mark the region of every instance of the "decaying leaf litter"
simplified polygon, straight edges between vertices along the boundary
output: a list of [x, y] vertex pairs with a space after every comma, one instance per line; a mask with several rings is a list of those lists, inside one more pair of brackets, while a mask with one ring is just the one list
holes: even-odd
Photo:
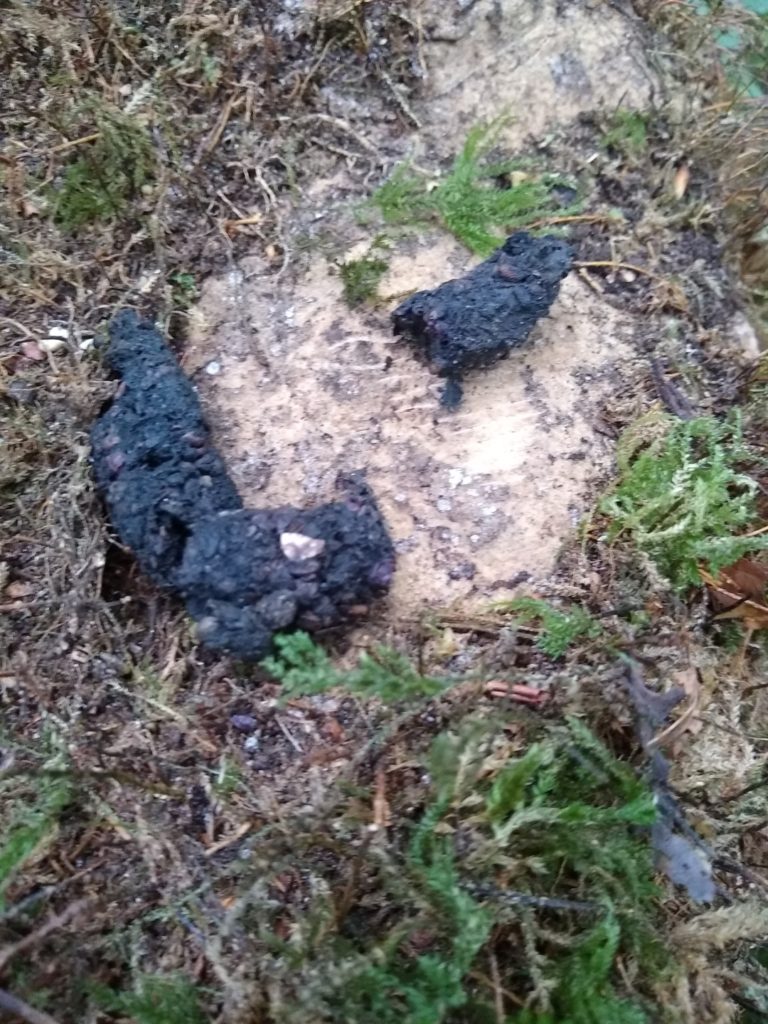
[[[667, 524], [693, 542], [684, 569], [719, 538], [677, 506], [661, 524], [648, 518], [636, 455], [677, 429], [677, 447], [656, 448], [726, 526], [759, 539], [764, 510], [761, 471], [751, 454], [763, 409], [760, 378], [726, 346], [741, 287], [724, 273], [712, 225], [743, 199], [710, 177], [678, 109], [661, 102], [638, 122], [591, 97], [592, 119], [563, 103], [563, 123], [543, 150], [511, 133], [488, 156], [543, 152], [545, 172], [567, 176], [592, 167], [579, 212], [542, 210], [538, 217], [596, 217], [572, 223], [586, 285], [620, 313], [642, 313], [645, 325], [630, 341], [658, 360], [658, 372], [604, 402], [601, 424], [611, 440], [633, 425], [615, 492], [608, 472], [591, 486], [597, 510], [545, 580], [479, 607], [444, 606], [387, 623], [378, 649], [364, 639], [323, 638], [334, 658], [298, 637], [278, 652], [272, 675], [202, 655], [182, 615], [137, 574], [127, 553], [105, 545], [102, 512], [92, 496], [84, 431], [112, 388], [87, 346], [113, 308], [131, 300], [169, 326], [182, 355], [196, 290], [238, 250], [286, 278], [317, 250], [348, 261], [349, 239], [313, 238], [305, 196], [334, 174], [345, 175], [345, 201], [368, 197], [408, 151], [397, 147], [427, 111], [429, 39], [449, 52], [498, 31], [483, 9], [431, 20], [427, 10], [348, 4], [330, 9], [288, 48], [278, 19], [299, 16], [274, 4], [255, 33], [244, 32], [241, 10], [180, 12], [167, 31], [183, 48], [171, 55], [147, 12], [131, 11], [143, 35], [106, 8], [77, 40], [54, 8], [31, 25], [28, 11], [14, 6], [2, 30], [14, 46], [15, 74], [38, 83], [55, 108], [30, 129], [15, 80], [10, 160], [2, 166], [11, 200], [6, 322], [12, 340], [2, 363], [11, 461], [3, 469], [5, 507], [16, 521], [4, 548], [4, 787], [9, 817], [4, 848], [3, 991], [56, 1020], [404, 1020], [654, 1020], [726, 1020], [761, 1010], [759, 946], [765, 935], [761, 790], [764, 710], [759, 640], [712, 623], [703, 591], [659, 570]], [[657, 777], [645, 774], [624, 656], [653, 691], [678, 686], [690, 727], [657, 736], [671, 767], [671, 785], [713, 870], [722, 906], [702, 911], [653, 873], [648, 839]], [[89, 209], [89, 168], [108, 159], [92, 146], [118, 131], [124, 171], [84, 228], [60, 211]], [[439, 139], [417, 159], [432, 192], [478, 119], [471, 89], [453, 98], [468, 117], [462, 139]], [[696, 448], [696, 422], [745, 403], [741, 423], [725, 428], [725, 448]], [[231, 165], [253, 140], [280, 140], [282, 160], [245, 171]], [[674, 9], [664, 25], [680, 47], [692, 45], [693, 13]], [[688, 73], [668, 43], [640, 36], [665, 73]], [[147, 149], [119, 125], [126, 110], [152, 138], [158, 169], [144, 170]], [[396, 141], [383, 156], [366, 148], [374, 108]], [[584, 88], [577, 61], [562, 56], [547, 77]], [[683, 157], [692, 169], [679, 208], [668, 203]], [[574, 34], [566, 16], [606, 20], [606, 5], [591, 13], [564, 6], [558, 30]], [[735, 583], [725, 564], [704, 578], [717, 595]], [[196, 130], [165, 141], [176, 109]], [[160, 68], [150, 104], [140, 100], [148, 66]], [[758, 543], [744, 552], [750, 578], [760, 573]], [[712, 137], [738, 115], [713, 111]], [[726, 612], [765, 598], [751, 587]], [[753, 493], [727, 483], [740, 475], [759, 482]], [[328, 89], [363, 106], [333, 107]], [[49, 197], [67, 179], [69, 206]], [[538, 30], [522, 4], [518, 29]], [[499, 698], [503, 685], [533, 706]], [[88, 112], [95, 97], [117, 108]], [[532, 171], [513, 166], [510, 185]], [[627, 525], [610, 514], [618, 499]]]

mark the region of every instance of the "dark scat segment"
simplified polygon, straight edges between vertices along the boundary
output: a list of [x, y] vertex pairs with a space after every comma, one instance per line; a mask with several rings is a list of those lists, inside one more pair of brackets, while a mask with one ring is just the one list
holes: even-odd
[[[123, 378], [113, 402], [91, 431], [93, 471], [119, 538], [133, 550], [143, 570], [157, 582], [182, 594], [191, 615], [198, 620], [201, 638], [207, 645], [250, 658], [262, 657], [269, 649], [274, 631], [294, 626], [311, 629], [329, 626], [343, 619], [350, 608], [358, 609], [389, 587], [394, 569], [394, 549], [370, 491], [359, 473], [337, 481], [343, 500], [314, 509], [245, 510], [219, 454], [213, 448], [196, 394], [161, 335], [131, 312], [123, 310], [111, 323], [107, 361]], [[323, 541], [314, 557], [306, 558], [306, 545]]]
[[199, 518], [228, 509], [237, 509], [243, 505], [219, 455], [212, 447], [196, 394], [160, 334], [129, 311], [120, 311], [110, 324], [110, 342], [106, 355], [109, 365], [123, 378], [111, 406], [94, 425], [91, 432], [93, 470], [98, 486], [104, 494], [117, 535], [134, 551], [143, 570], [157, 582], [173, 587], [172, 577], [178, 565], [186, 538]]
[[[240, 651], [246, 643], [267, 650], [272, 633], [293, 624], [309, 630], [328, 627], [344, 618], [347, 610], [364, 606], [389, 586], [394, 570], [394, 551], [370, 492], [360, 480], [353, 481], [353, 498], [347, 489], [346, 500], [304, 511], [288, 508], [271, 510], [226, 512], [198, 524], [187, 545], [177, 581], [192, 616], [198, 620], [200, 635], [208, 645]], [[313, 557], [286, 557], [280, 538], [295, 536], [322, 541], [322, 550]]]
[[446, 282], [434, 290], [418, 292], [399, 305], [392, 315], [395, 335], [405, 335], [433, 370], [448, 379], [441, 402], [448, 407], [456, 407], [461, 399], [460, 381], [465, 371], [490, 365], [524, 343], [537, 321], [547, 314], [559, 291], [560, 283], [571, 268], [572, 252], [566, 242], [550, 236], [535, 238], [523, 231], [510, 236], [501, 248], [463, 277]]

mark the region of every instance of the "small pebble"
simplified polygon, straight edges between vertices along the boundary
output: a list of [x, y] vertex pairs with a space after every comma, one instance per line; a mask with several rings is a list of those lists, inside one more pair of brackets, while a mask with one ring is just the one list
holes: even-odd
[[54, 325], [49, 328], [47, 337], [40, 339], [39, 346], [46, 352], [53, 353], [62, 349], [66, 348], [69, 338], [69, 331], [66, 327], [59, 325]]
[[247, 737], [244, 742], [243, 745], [244, 750], [251, 752], [257, 750], [260, 742], [258, 737], [254, 735]]
[[221, 366], [220, 362], [214, 360], [208, 363], [205, 367], [205, 372], [209, 375], [213, 376], [218, 375], [221, 371]]
[[252, 732], [256, 729], [258, 724], [256, 719], [252, 716], [244, 714], [235, 714], [230, 717], [230, 724], [238, 731], [246, 733]]

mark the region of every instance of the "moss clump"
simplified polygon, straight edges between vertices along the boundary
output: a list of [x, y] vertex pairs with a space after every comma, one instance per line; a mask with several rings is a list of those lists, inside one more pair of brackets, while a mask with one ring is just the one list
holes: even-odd
[[577, 606], [562, 610], [541, 599], [522, 597], [496, 604], [495, 609], [513, 613], [521, 623], [537, 623], [541, 628], [536, 642], [539, 649], [550, 657], [557, 658], [562, 657], [577, 641], [595, 638], [601, 634], [601, 626], [588, 612]]
[[62, 183], [51, 193], [54, 218], [65, 231], [72, 231], [94, 222], [111, 220], [124, 213], [129, 203], [150, 179], [154, 168], [154, 154], [150, 138], [145, 128], [136, 119], [98, 101], [89, 101], [84, 108], [90, 122], [94, 127], [91, 141], [85, 142], [78, 149], [78, 156], [65, 168]]
[[493, 164], [486, 159], [498, 135], [503, 119], [474, 128], [448, 174], [434, 183], [405, 165], [400, 167], [373, 195], [372, 202], [389, 224], [409, 224], [438, 220], [473, 252], [485, 257], [501, 244], [507, 234], [558, 214], [567, 215], [578, 210], [578, 205], [563, 210], [553, 190], [564, 181], [552, 175], [523, 170], [517, 162], [509, 160]]
[[16, 802], [9, 821], [5, 824], [3, 840], [0, 849], [0, 911], [5, 907], [4, 894], [25, 864], [56, 836], [59, 818], [74, 799], [71, 781], [67, 776], [45, 775], [35, 781], [35, 796]]
[[207, 1024], [199, 1006], [197, 993], [191, 982], [182, 976], [143, 975], [139, 977], [134, 991], [117, 991], [105, 986], [91, 986], [92, 999], [101, 1009], [127, 1017], [139, 1024]]
[[626, 157], [636, 157], [645, 151], [648, 142], [647, 131], [647, 117], [642, 112], [631, 110], [619, 110], [612, 116], [610, 127], [603, 136], [602, 140], [604, 147], [616, 150]]
[[634, 544], [649, 556], [676, 590], [700, 583], [699, 565], [704, 564], [713, 574], [749, 553], [768, 548], [768, 538], [763, 534], [748, 536], [748, 528], [756, 519], [759, 484], [744, 468], [755, 464], [756, 455], [743, 441], [740, 416], [733, 414], [723, 421], [707, 416], [683, 422], [664, 417], [652, 424], [648, 418], [638, 421], [622, 438], [619, 448], [620, 482], [600, 503], [600, 510], [610, 518], [610, 537], [629, 534]]
[[[354, 898], [330, 894], [327, 882], [314, 878], [315, 897], [303, 909], [295, 907], [289, 938], [275, 940], [273, 919], [278, 912], [267, 899], [249, 910], [249, 921], [272, 952], [259, 966], [280, 993], [279, 1011], [265, 1016], [294, 1024], [308, 1019], [346, 1024], [445, 1024], [457, 1020], [494, 1021], [494, 998], [481, 983], [489, 955], [499, 964], [499, 989], [515, 994], [506, 1007], [510, 1024], [569, 1020], [569, 1024], [641, 1024], [654, 1018], [645, 1011], [654, 984], [667, 969], [667, 957], [657, 930], [657, 892], [647, 831], [656, 815], [652, 793], [630, 768], [620, 763], [577, 720], [530, 741], [524, 753], [512, 751], [495, 729], [476, 721], [437, 736], [423, 762], [431, 788], [425, 808], [409, 820], [398, 820], [370, 846], [362, 846], [342, 816], [334, 833], [334, 847], [347, 862], [343, 876], [354, 880]], [[633, 975], [643, 983], [629, 991], [615, 961], [633, 964]], [[290, 852], [279, 868], [290, 873], [308, 861]]]
[[340, 273], [343, 284], [343, 290], [344, 300], [350, 308], [358, 306], [376, 297], [378, 286], [388, 267], [388, 263], [383, 259], [368, 255], [357, 260], [353, 260], [341, 265]]
[[281, 683], [285, 697], [303, 696], [325, 692], [330, 689], [342, 687], [359, 696], [375, 697], [388, 703], [433, 697], [444, 691], [447, 684], [443, 681], [422, 676], [403, 655], [392, 649], [381, 645], [361, 655], [357, 667], [345, 673], [335, 669], [327, 653], [313, 641], [308, 634], [299, 631], [275, 638], [277, 655], [264, 660], [261, 665]]

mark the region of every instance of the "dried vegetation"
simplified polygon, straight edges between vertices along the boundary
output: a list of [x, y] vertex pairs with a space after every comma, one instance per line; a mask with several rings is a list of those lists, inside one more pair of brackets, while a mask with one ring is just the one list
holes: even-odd
[[[109, 541], [89, 479], [86, 428], [110, 390], [87, 343], [116, 304], [133, 303], [154, 313], [180, 339], [197, 280], [254, 248], [278, 274], [296, 257], [284, 218], [289, 196], [342, 161], [358, 175], [362, 197], [381, 162], [364, 131], [371, 106], [397, 131], [421, 67], [419, 11], [404, 2], [325, 3], [309, 18], [286, 4], [0, 4], [3, 110], [0, 331], [2, 576], [0, 931], [0, 1011], [39, 1024], [367, 1021], [609, 1024], [757, 1022], [768, 1015], [765, 785], [766, 664], [765, 463], [758, 439], [767, 421], [765, 371], [725, 362], [719, 355], [733, 284], [720, 266], [718, 240], [722, 236], [757, 307], [766, 293], [764, 111], [711, 61], [712, 25], [733, 12], [697, 15], [692, 4], [651, 3], [645, 15], [671, 35], [653, 43], [678, 84], [673, 105], [574, 127], [568, 145], [577, 163], [580, 139], [603, 146], [589, 172], [561, 161], [557, 170], [578, 176], [584, 212], [553, 209], [537, 178], [516, 178], [509, 196], [477, 178], [477, 146], [428, 194], [414, 178], [408, 188], [460, 236], [484, 245], [531, 181], [525, 216], [568, 231], [581, 248], [580, 274], [609, 299], [641, 310], [661, 342], [651, 376], [659, 401], [638, 394], [606, 412], [606, 429], [625, 433], [619, 479], [564, 559], [549, 591], [473, 617], [440, 610], [404, 626], [390, 647], [334, 660], [304, 637], [286, 638], [269, 665], [254, 669], [201, 654], [180, 611], [138, 576], [128, 554]], [[348, 120], [324, 112], [320, 85], [350, 97]], [[715, 884], [717, 907], [703, 912], [689, 898]], [[352, 279], [352, 301], [368, 297], [370, 281]], [[738, 399], [744, 407], [740, 425], [721, 416]], [[457, 181], [473, 200], [456, 205]]]

